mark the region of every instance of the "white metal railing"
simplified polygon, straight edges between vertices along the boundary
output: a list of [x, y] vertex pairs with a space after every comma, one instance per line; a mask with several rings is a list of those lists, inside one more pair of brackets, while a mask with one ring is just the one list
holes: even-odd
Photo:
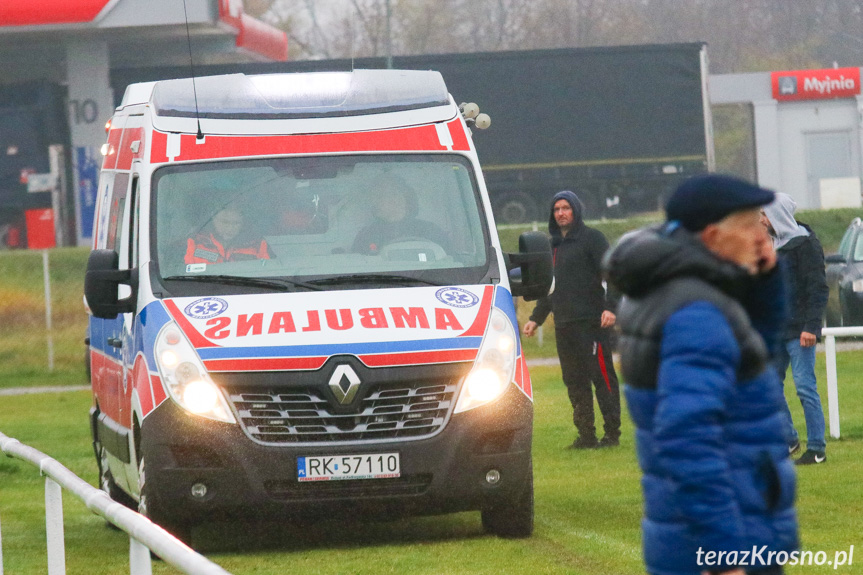
[[863, 336], [863, 325], [853, 327], [831, 327], [822, 329], [822, 336], [824, 336], [826, 361], [829, 426], [830, 436], [834, 438], [840, 438], [839, 406], [838, 401], [838, 381], [836, 361], [836, 337]]
[[[45, 493], [48, 575], [65, 575], [65, 557], [62, 488], [75, 495], [94, 513], [102, 517], [128, 534], [130, 538], [130, 551], [129, 558], [131, 575], [152, 575], [150, 549], [170, 565], [189, 575], [231, 575], [226, 570], [192, 550], [169, 533], [145, 517], [114, 501], [104, 492], [91, 486], [57, 461], [29, 446], [0, 432], [0, 450], [8, 456], [28, 462], [39, 469], [40, 473], [46, 477]], [[0, 535], [0, 575], [3, 575], [2, 550], [2, 535]]]

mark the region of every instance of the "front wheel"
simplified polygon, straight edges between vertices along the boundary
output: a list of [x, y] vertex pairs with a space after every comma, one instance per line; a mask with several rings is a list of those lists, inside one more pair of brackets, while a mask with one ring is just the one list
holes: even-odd
[[171, 518], [169, 513], [165, 513], [159, 504], [158, 494], [153, 492], [152, 483], [147, 483], [145, 459], [142, 455], [138, 468], [138, 478], [140, 498], [138, 504], [138, 512], [160, 526], [186, 545], [191, 547], [191, 526], [176, 521]]
[[531, 467], [527, 481], [519, 494], [514, 498], [495, 503], [481, 510], [482, 525], [486, 533], [492, 534], [507, 538], [525, 538], [532, 535], [534, 528], [534, 507], [533, 472]]
[[[123, 491], [116, 483], [110, 470], [108, 459], [108, 453], [103, 444], [96, 442], [96, 451], [98, 454], [97, 463], [99, 470], [99, 486], [101, 490], [108, 494], [111, 499], [129, 508], [134, 510], [137, 505], [133, 498]], [[109, 521], [108, 526], [113, 526]]]

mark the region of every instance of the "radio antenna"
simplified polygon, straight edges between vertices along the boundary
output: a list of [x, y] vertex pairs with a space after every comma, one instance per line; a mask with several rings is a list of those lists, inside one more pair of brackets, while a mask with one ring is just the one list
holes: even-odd
[[193, 93], [195, 105], [195, 115], [197, 123], [197, 131], [196, 140], [204, 140], [204, 135], [201, 128], [197, 94], [191, 42], [188, 15], [186, 3], [186, 0], [183, 0], [184, 15], [190, 64], [191, 76], [193, 88]]

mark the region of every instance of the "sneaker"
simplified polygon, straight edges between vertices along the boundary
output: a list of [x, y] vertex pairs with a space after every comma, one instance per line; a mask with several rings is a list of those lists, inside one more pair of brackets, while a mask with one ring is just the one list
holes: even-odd
[[567, 449], [593, 449], [598, 447], [599, 443], [595, 437], [590, 438], [578, 437]]
[[598, 441], [598, 448], [614, 447], [619, 446], [619, 439], [606, 436]]
[[826, 461], [826, 454], [823, 452], [812, 451], [807, 449], [800, 458], [795, 461], [795, 465], [807, 465], [818, 464], [822, 463]]
[[789, 455], [793, 455], [800, 451], [801, 446], [799, 440], [788, 446], [788, 451]]

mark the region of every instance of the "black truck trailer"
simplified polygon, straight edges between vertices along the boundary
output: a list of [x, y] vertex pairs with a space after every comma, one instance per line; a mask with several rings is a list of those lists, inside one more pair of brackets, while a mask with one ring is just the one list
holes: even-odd
[[[393, 68], [439, 70], [456, 102], [475, 102], [491, 119], [491, 128], [473, 133], [498, 223], [514, 223], [545, 219], [552, 195], [565, 188], [576, 191], [585, 204], [588, 217], [613, 217], [659, 209], [664, 199], [682, 178], [713, 169], [712, 133], [707, 95], [707, 47], [700, 43], [676, 44], [408, 56], [393, 58]], [[194, 66], [196, 76], [241, 72], [251, 74], [385, 67], [383, 57], [352, 60], [323, 60], [227, 65]], [[128, 83], [189, 76], [189, 67], [112, 69], [112, 85], [119, 100]]]

